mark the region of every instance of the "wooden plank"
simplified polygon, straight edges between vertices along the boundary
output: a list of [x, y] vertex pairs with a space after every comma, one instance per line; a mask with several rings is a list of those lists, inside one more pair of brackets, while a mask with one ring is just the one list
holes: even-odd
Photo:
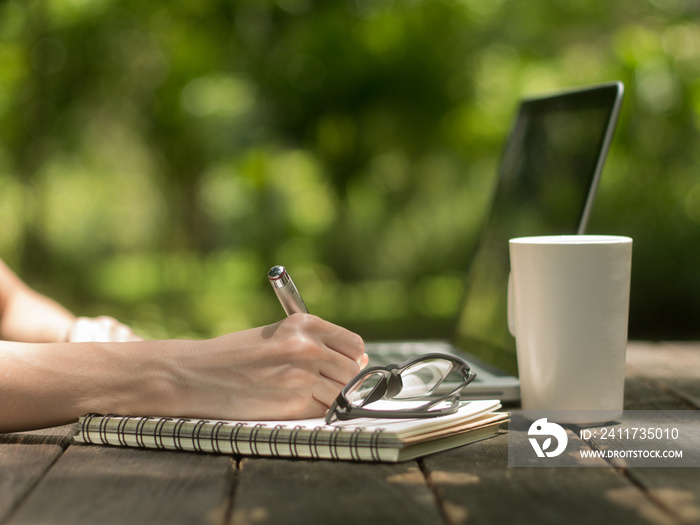
[[641, 378], [655, 385], [661, 390], [672, 394], [685, 401], [696, 408], [700, 408], [700, 343], [642, 343], [636, 342], [629, 345], [627, 355], [627, 376]]
[[629, 478], [639, 485], [643, 487], [651, 499], [667, 509], [671, 513], [677, 516], [685, 523], [700, 523], [700, 474], [698, 468], [631, 468], [626, 470]]
[[53, 441], [67, 446], [71, 443], [73, 435], [77, 432], [78, 424], [76, 423], [54, 427], [23, 432], [0, 434], [0, 443], [8, 443]]
[[68, 446], [75, 428], [73, 424], [44, 430], [19, 433], [0, 434], [0, 464], [2, 468], [2, 474], [0, 478], [0, 522], [8, 516], [20, 503], [59, 457]]
[[[687, 426], [689, 412], [697, 416], [697, 410], [675, 410], [673, 411], [656, 411], [646, 412], [644, 420], [628, 417], [621, 426], [622, 433], [612, 439], [596, 435], [591, 439], [596, 449], [627, 452], [638, 451], [681, 451], [684, 455], [685, 461], [697, 465], [698, 461], [697, 452], [700, 446], [697, 430]], [[626, 476], [645, 491], [650, 499], [673, 515], [687, 523], [700, 523], [700, 468], [671, 467], [679, 460], [657, 460], [649, 458], [645, 460], [647, 465], [659, 462], [660, 466], [655, 468], [627, 467], [633, 460], [639, 463], [640, 459], [613, 458], [611, 462], [616, 466], [625, 467]], [[641, 437], [644, 428], [684, 428], [677, 439], [646, 440]], [[628, 436], [641, 436], [635, 440]]]
[[625, 387], [624, 410], [687, 410], [692, 407], [688, 402], [680, 398], [674, 394], [660, 389], [658, 384], [656, 384], [643, 377], [636, 377], [632, 375], [627, 375], [625, 382]]
[[[642, 343], [636, 342], [629, 345], [627, 363], [626, 398], [625, 408], [641, 410], [685, 410], [700, 406], [700, 343]], [[700, 471], [696, 468], [628, 468], [625, 473], [629, 478], [647, 492], [650, 498], [688, 523], [700, 523]]]
[[213, 524], [225, 522], [229, 509], [229, 498], [235, 473], [235, 461], [228, 456], [83, 445], [72, 445], [41, 480], [35, 489], [8, 521], [12, 525], [41, 523], [64, 524], [157, 524]]
[[266, 524], [305, 525], [316, 523], [348, 524], [389, 523], [414, 524], [434, 524], [443, 523], [433, 496], [418, 465], [414, 462], [395, 464], [374, 464], [345, 462], [250, 458], [242, 460], [235, 496], [231, 523], [238, 525]]
[[507, 435], [496, 437], [422, 459], [429, 482], [434, 489], [449, 524], [528, 524], [557, 523], [578, 524], [627, 523], [664, 524], [678, 522], [615, 469], [608, 467], [554, 468], [507, 468]]

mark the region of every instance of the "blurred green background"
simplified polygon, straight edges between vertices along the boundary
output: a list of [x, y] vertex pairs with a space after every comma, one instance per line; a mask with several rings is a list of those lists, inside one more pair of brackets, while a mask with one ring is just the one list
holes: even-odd
[[622, 80], [627, 88], [619, 126], [604, 172], [589, 232], [631, 235], [635, 239], [630, 334], [638, 338], [687, 338], [700, 336], [700, 161], [698, 133], [700, 110], [700, 6], [689, 0], [553, 1], [459, 0], [183, 0], [179, 1], [33, 0], [0, 2], [0, 256], [33, 286], [83, 315], [114, 314], [148, 336], [206, 337], [279, 320], [283, 314], [264, 276], [274, 263], [288, 266], [312, 311], [369, 337], [442, 336], [457, 305], [463, 270], [489, 196], [501, 147], [518, 97], [610, 80]]

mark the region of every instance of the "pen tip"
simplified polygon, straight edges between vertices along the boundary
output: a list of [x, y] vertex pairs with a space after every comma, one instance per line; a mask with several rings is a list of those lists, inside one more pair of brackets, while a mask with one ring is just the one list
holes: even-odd
[[271, 279], [278, 279], [284, 275], [285, 271], [285, 270], [284, 266], [276, 265], [278, 266], [273, 266], [268, 272], [268, 278]]

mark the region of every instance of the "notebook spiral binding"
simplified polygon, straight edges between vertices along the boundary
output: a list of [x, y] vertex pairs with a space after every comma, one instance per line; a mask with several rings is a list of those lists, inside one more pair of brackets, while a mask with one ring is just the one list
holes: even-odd
[[120, 416], [90, 414], [81, 419], [81, 427], [77, 441], [92, 444], [224, 454], [341, 460], [341, 459], [382, 461], [380, 448], [387, 445], [381, 442], [382, 429], [367, 431], [362, 428], [348, 430], [338, 427], [329, 429], [320, 425], [310, 429], [300, 425], [290, 426], [279, 424], [268, 426], [260, 423], [249, 425], [243, 422], [228, 424], [223, 421], [191, 420], [186, 418]]

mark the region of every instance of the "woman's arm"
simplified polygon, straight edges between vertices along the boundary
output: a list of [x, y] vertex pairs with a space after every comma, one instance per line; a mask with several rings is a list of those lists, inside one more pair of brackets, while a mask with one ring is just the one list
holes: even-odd
[[11, 432], [68, 423], [87, 413], [205, 417], [228, 419], [292, 419], [322, 416], [345, 384], [367, 363], [361, 337], [310, 314], [295, 314], [278, 323], [203, 341], [176, 340], [117, 343], [64, 343], [46, 344], [0, 343], [0, 432]]
[[72, 326], [75, 320], [75, 316], [55, 302], [31, 289], [12, 272], [4, 262], [0, 261], [0, 338], [6, 340], [32, 342], [52, 342], [67, 341]]
[[53, 301], [33, 291], [0, 260], [0, 337], [7, 341], [0, 341], [0, 432], [11, 432], [68, 423], [87, 413], [207, 417], [229, 419], [291, 419], [322, 416], [342, 388], [367, 362], [361, 337], [309, 314], [295, 314], [278, 323], [203, 341], [172, 340], [144, 341], [134, 335], [129, 328], [110, 317], [78, 318]]
[[108, 316], [103, 316], [95, 318], [77, 317], [56, 302], [34, 291], [16, 276], [5, 263], [0, 260], [0, 339], [6, 340], [36, 343], [67, 342], [110, 341], [117, 342], [142, 340], [134, 334], [129, 327]]

